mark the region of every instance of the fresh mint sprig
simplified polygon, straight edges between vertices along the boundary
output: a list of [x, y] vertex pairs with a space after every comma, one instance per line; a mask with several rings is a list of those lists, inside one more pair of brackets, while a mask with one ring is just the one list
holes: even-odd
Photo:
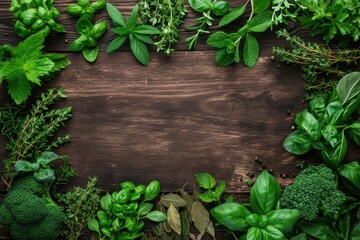
[[116, 50], [122, 46], [127, 39], [129, 39], [131, 49], [134, 55], [138, 61], [142, 64], [147, 66], [149, 64], [150, 58], [149, 52], [146, 44], [154, 44], [153, 40], [149, 37], [152, 35], [160, 34], [159, 30], [153, 26], [140, 24], [137, 22], [138, 12], [139, 8], [137, 4], [133, 9], [131, 15], [128, 19], [124, 19], [121, 13], [111, 4], [107, 2], [106, 7], [107, 11], [111, 18], [115, 26], [116, 27], [111, 29], [112, 32], [118, 35], [109, 45], [106, 52], [112, 52]]

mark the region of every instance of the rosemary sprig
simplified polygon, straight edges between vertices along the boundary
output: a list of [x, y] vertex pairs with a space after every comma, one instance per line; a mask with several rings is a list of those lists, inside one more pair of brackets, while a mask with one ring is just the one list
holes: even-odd
[[301, 65], [302, 75], [307, 84], [305, 88], [309, 93], [308, 98], [312, 98], [312, 95], [316, 95], [321, 92], [321, 93], [326, 94], [337, 82], [341, 77], [347, 74], [360, 58], [360, 49], [343, 49], [333, 50], [327, 47], [321, 46], [315, 43], [310, 42], [306, 42], [297, 36], [292, 36], [285, 30], [277, 31], [277, 35], [286, 39], [290, 44], [290, 48], [286, 49], [282, 47], [274, 46], [272, 50], [273, 54], [279, 56], [280, 60], [288, 64]]
[[2, 179], [9, 188], [16, 173], [15, 173], [13, 168], [17, 161], [22, 160], [33, 161], [40, 152], [52, 151], [52, 149], [70, 141], [70, 136], [68, 135], [54, 139], [52, 139], [57, 130], [64, 125], [65, 121], [71, 117], [72, 107], [66, 107], [59, 109], [49, 109], [58, 99], [66, 97], [63, 89], [51, 89], [47, 92], [42, 94], [40, 99], [33, 104], [30, 111], [28, 112], [15, 104], [9, 103], [0, 109], [0, 124], [1, 132], [8, 140], [6, 147], [9, 154], [8, 159], [4, 160], [4, 166]]

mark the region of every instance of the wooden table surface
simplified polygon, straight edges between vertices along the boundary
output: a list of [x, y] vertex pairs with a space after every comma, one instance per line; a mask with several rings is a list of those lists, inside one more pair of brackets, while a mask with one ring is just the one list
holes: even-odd
[[[74, 115], [60, 134], [70, 133], [72, 139], [72, 143], [61, 146], [56, 152], [68, 156], [74, 167], [78, 170], [79, 176], [74, 178], [69, 187], [76, 186], [84, 186], [88, 177], [99, 177], [98, 186], [105, 191], [116, 190], [119, 182], [129, 180], [138, 183], [147, 183], [154, 179], [160, 180], [163, 192], [172, 192], [187, 183], [194, 184], [194, 174], [200, 172], [209, 172], [219, 180], [225, 180], [227, 184], [226, 192], [237, 194], [249, 192], [245, 183], [249, 178], [248, 173], [257, 175], [263, 168], [254, 161], [255, 157], [261, 158], [267, 169], [271, 169], [282, 185], [286, 185], [292, 181], [291, 177], [283, 178], [279, 175], [286, 174], [291, 175], [297, 171], [295, 165], [304, 158], [296, 158], [285, 151], [282, 147], [283, 140], [290, 133], [294, 115], [306, 107], [302, 104], [304, 83], [299, 69], [270, 60], [272, 45], [285, 45], [284, 39], [278, 39], [272, 31], [256, 35], [261, 49], [260, 60], [254, 68], [248, 68], [241, 64], [234, 65], [224, 68], [216, 66], [214, 60], [215, 50], [205, 44], [207, 37], [201, 37], [195, 51], [186, 50], [185, 38], [192, 34], [184, 31], [185, 26], [194, 25], [194, 19], [199, 16], [188, 7], [188, 13], [182, 28], [180, 42], [175, 46], [176, 51], [170, 58], [152, 48], [150, 65], [146, 67], [139, 64], [133, 56], [128, 45], [113, 53], [106, 53], [105, 48], [115, 36], [109, 30], [100, 42], [100, 51], [98, 59], [94, 64], [87, 63], [80, 53], [68, 52], [69, 45], [77, 36], [75, 29], [76, 18], [68, 16], [64, 8], [76, 1], [65, 0], [57, 1], [56, 5], [62, 14], [59, 21], [66, 27], [66, 34], [52, 34], [47, 38], [46, 51], [66, 53], [72, 64], [63, 71], [46, 87], [64, 87], [68, 98], [64, 101], [59, 102], [59, 106], [72, 105]], [[0, 4], [0, 43], [16, 44], [21, 40], [14, 35], [12, 17], [8, 10], [11, 0], [2, 0]], [[116, 1], [110, 0], [126, 17], [137, 1], [130, 0]], [[0, 139], [0, 159], [6, 159], [5, 140]], [[96, 20], [105, 19], [111, 23], [105, 10], [95, 15]], [[4, 196], [6, 190], [4, 184], [0, 183], [0, 196]], [[243, 1], [230, 0], [233, 7], [239, 6]], [[4, 102], [5, 86], [1, 86], [1, 102]], [[293, 33], [305, 34], [296, 28], [288, 28]], [[234, 30], [239, 26], [232, 24], [228, 30]]]

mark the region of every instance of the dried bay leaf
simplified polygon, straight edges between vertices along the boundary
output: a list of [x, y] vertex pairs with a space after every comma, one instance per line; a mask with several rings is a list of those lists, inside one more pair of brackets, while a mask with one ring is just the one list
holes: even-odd
[[168, 210], [167, 209], [168, 222], [171, 228], [179, 235], [181, 235], [181, 222], [180, 215], [178, 211], [173, 204], [170, 203], [170, 206]]
[[195, 226], [197, 229], [201, 234], [202, 235], [204, 235], [207, 229], [210, 222], [209, 212], [205, 209], [205, 208], [199, 201], [195, 201], [192, 206], [191, 212], [192, 220], [193, 221]]
[[170, 207], [170, 203], [174, 205], [174, 206], [178, 208], [178, 207], [182, 207], [186, 206], [187, 202], [182, 198], [179, 195], [171, 193], [165, 195], [160, 199], [160, 203], [164, 205], [166, 207]]

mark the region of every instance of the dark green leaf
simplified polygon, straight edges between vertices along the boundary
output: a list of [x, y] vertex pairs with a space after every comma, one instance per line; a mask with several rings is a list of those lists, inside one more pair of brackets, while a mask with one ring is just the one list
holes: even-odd
[[62, 158], [53, 152], [44, 152], [42, 153], [41, 153], [39, 157], [36, 158], [36, 161], [37, 163], [47, 165], [53, 161]]
[[346, 214], [341, 215], [337, 221], [338, 225], [339, 233], [339, 237], [342, 239], [349, 239], [350, 227], [350, 214], [349, 212]]
[[302, 220], [297, 224], [300, 229], [311, 236], [317, 238], [315, 239], [324, 240], [339, 240], [339, 238], [336, 231], [327, 220], [322, 218], [318, 218], [313, 222]]
[[51, 168], [47, 168], [45, 169], [40, 169], [36, 172], [34, 174], [35, 179], [38, 181], [45, 183], [52, 183], [55, 179], [55, 174], [54, 170], [50, 169]]
[[83, 16], [78, 20], [76, 24], [76, 28], [77, 32], [81, 35], [86, 35], [90, 31], [93, 26], [93, 24], [92, 24], [87, 16]]
[[343, 109], [341, 103], [336, 101], [337, 102], [332, 102], [328, 104], [325, 110], [325, 115], [324, 117], [325, 123], [330, 124], [336, 124], [343, 111]]
[[296, 223], [299, 219], [301, 215], [301, 214], [298, 210], [284, 209], [280, 209], [278, 210], [274, 210], [267, 213], [266, 216], [268, 219], [268, 225], [274, 226], [275, 227], [283, 232], [283, 233], [290, 232], [293, 228]]
[[352, 227], [350, 235], [350, 240], [360, 240], [360, 221], [359, 221], [355, 223]]
[[329, 142], [332, 147], [336, 147], [335, 146], [338, 140], [338, 132], [334, 125], [327, 125], [322, 129], [321, 133], [324, 138], [327, 142]]
[[82, 49], [82, 53], [84, 57], [87, 61], [91, 63], [95, 61], [97, 59], [98, 53], [98, 46], [94, 46], [96, 47], [86, 47]]
[[126, 35], [122, 35], [124, 36], [119, 36], [117, 37], [113, 40], [111, 42], [108, 46], [107, 48], [107, 52], [112, 52], [116, 50], [121, 47], [126, 40], [128, 36]]
[[249, 34], [247, 34], [246, 37], [246, 41], [244, 46], [243, 55], [244, 64], [249, 67], [254, 67], [256, 64], [258, 60], [259, 56], [259, 46], [257, 41], [254, 37]]
[[296, 115], [295, 122], [297, 125], [299, 129], [303, 130], [315, 141], [319, 140], [321, 136], [321, 130], [320, 125], [317, 119], [310, 113], [306, 111], [302, 111], [304, 112], [301, 112]]
[[213, 47], [218, 48], [223, 48], [227, 47], [228, 43], [228, 41], [231, 41], [229, 35], [221, 31], [217, 32], [216, 32], [211, 35], [210, 36], [207, 41], [207, 44]]
[[264, 239], [262, 237], [262, 232], [260, 228], [256, 227], [251, 227], [247, 232], [246, 239], [249, 240], [260, 240]]
[[286, 139], [284, 140], [283, 147], [289, 152], [296, 155], [301, 155], [306, 153], [311, 150], [312, 146], [310, 138], [299, 130], [295, 130], [295, 131], [288, 135]]
[[310, 101], [309, 105], [309, 109], [310, 111], [316, 119], [319, 119], [324, 114], [326, 106], [325, 103], [325, 99], [322, 97], [318, 97], [320, 98], [316, 98], [311, 101]]
[[320, 151], [321, 156], [326, 164], [330, 167], [332, 168], [336, 168], [340, 166], [346, 155], [348, 147], [347, 141], [344, 132], [344, 130], [339, 137], [337, 142], [334, 147], [326, 147]]
[[160, 192], [160, 182], [155, 180], [154, 180], [152, 181], [151, 181], [147, 187], [146, 187], [144, 195], [144, 201], [150, 201], [156, 198]]
[[14, 166], [14, 171], [17, 172], [24, 172], [37, 171], [39, 168], [39, 164], [37, 163], [32, 163], [24, 160], [20, 160], [16, 162]]
[[206, 12], [211, 9], [212, 4], [211, 0], [189, 0], [189, 3], [192, 9], [196, 11], [201, 13], [202, 12]]
[[247, 24], [249, 28], [248, 27], [248, 32], [263, 32], [267, 30], [271, 25], [272, 21], [272, 12], [268, 11], [266, 11], [252, 18]]
[[126, 27], [126, 25], [123, 17], [121, 13], [110, 3], [106, 3], [106, 8], [109, 15], [114, 23], [121, 26]]
[[139, 34], [135, 33], [132, 33], [134, 37], [135, 37], [139, 40], [147, 44], [154, 44], [154, 43], [150, 36], [146, 35]]
[[308, 235], [305, 233], [301, 233], [291, 238], [290, 240], [308, 240]]
[[345, 164], [341, 165], [338, 169], [338, 173], [343, 177], [353, 184], [353, 186], [360, 190], [360, 163], [357, 161], [352, 161], [352, 162]]
[[140, 34], [148, 34], [146, 35], [160, 34], [161, 32], [156, 28], [152, 26], [146, 25], [138, 25], [140, 26], [136, 26], [132, 31], [132, 32]]
[[250, 201], [251, 207], [256, 214], [262, 215], [274, 210], [279, 200], [281, 192], [280, 186], [275, 177], [270, 174], [265, 170], [261, 172], [256, 181], [250, 192]]
[[269, 225], [261, 230], [263, 235], [263, 240], [286, 240], [286, 239], [282, 232], [278, 229], [277, 228], [270, 225]]
[[102, 197], [100, 202], [102, 209], [106, 211], [110, 211], [110, 206], [112, 202], [112, 199], [110, 194], [108, 192], [106, 195]]
[[162, 222], [167, 220], [168, 218], [165, 214], [160, 211], [154, 210], [156, 211], [152, 211], [148, 213], [145, 217], [150, 220], [156, 222]]
[[219, 66], [224, 67], [228, 66], [233, 63], [234, 63], [234, 55], [233, 53], [229, 53], [228, 54], [227, 49], [221, 49], [216, 52], [215, 61]]
[[215, 178], [211, 175], [207, 173], [199, 173], [195, 175], [197, 182], [200, 187], [208, 190], [214, 188], [216, 184], [216, 182]]
[[223, 16], [219, 23], [219, 26], [222, 27], [232, 22], [241, 16], [242, 16], [246, 9], [246, 5], [244, 5], [236, 8], [230, 12]]
[[255, 14], [259, 14], [265, 11], [269, 8], [270, 2], [270, 0], [254, 0], [253, 2], [254, 10], [253, 10]]
[[351, 72], [343, 77], [338, 83], [336, 88], [341, 100], [342, 105], [343, 105], [353, 98], [359, 94], [360, 90], [360, 72]]
[[236, 231], [245, 231], [249, 228], [249, 224], [246, 222], [245, 218], [246, 216], [251, 214], [251, 212], [244, 206], [239, 203], [235, 202], [230, 202], [228, 203], [224, 203], [213, 208], [210, 211], [212, 215], [218, 222], [231, 230]]
[[130, 35], [130, 46], [132, 51], [134, 55], [140, 63], [147, 66], [149, 63], [150, 59], [149, 52], [145, 44], [134, 36], [132, 35]]
[[143, 203], [139, 205], [138, 210], [138, 214], [141, 216], [143, 216], [149, 213], [153, 207], [153, 204], [149, 203]]
[[130, 29], [134, 29], [136, 25], [137, 15], [138, 17], [138, 11], [139, 7], [138, 4], [136, 4], [133, 9], [131, 13], [131, 15], [127, 23], [128, 28]]
[[215, 1], [217, 2], [213, 3], [212, 8], [212, 12], [217, 16], [221, 16], [225, 15], [228, 11], [230, 7], [230, 4], [228, 2], [222, 1]]
[[358, 98], [354, 98], [349, 101], [343, 105], [343, 110], [340, 117], [339, 118], [338, 122], [341, 123], [346, 122], [356, 111], [359, 107], [360, 103], [360, 96], [356, 97]]

